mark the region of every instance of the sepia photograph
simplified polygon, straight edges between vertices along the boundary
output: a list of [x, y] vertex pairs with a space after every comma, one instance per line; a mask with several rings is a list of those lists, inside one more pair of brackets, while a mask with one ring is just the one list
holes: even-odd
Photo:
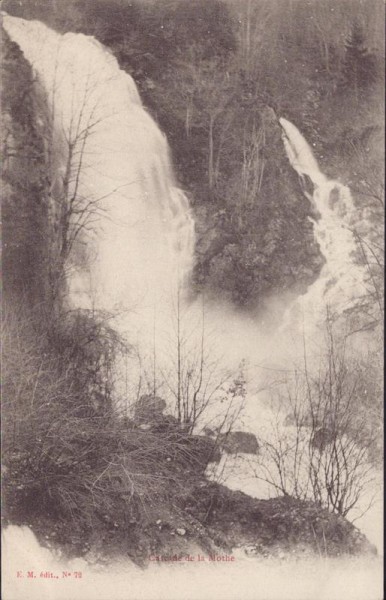
[[383, 600], [384, 162], [384, 0], [1, 0], [2, 301], [2, 525], [2, 600]]

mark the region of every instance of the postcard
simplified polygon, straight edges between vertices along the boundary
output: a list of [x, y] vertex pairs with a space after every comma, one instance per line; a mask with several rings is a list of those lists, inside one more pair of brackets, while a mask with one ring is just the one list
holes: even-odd
[[3, 600], [378, 600], [382, 599], [383, 518], [383, 180], [384, 7], [381, 0], [4, 0], [2, 7], [3, 296], [2, 529]]

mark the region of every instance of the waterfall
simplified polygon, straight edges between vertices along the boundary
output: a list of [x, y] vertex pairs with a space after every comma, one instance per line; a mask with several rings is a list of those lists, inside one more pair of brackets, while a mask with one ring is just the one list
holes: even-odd
[[[192, 269], [194, 250], [194, 223], [187, 198], [175, 183], [166, 139], [142, 105], [133, 79], [120, 69], [115, 57], [92, 37], [70, 33], [60, 35], [41, 23], [5, 16], [3, 24], [13, 40], [19, 45], [37, 76], [47, 99], [52, 125], [52, 153], [56, 167], [53, 179], [53, 204], [60, 202], [66, 181], [67, 202], [75, 196], [72, 224], [73, 245], [67, 260], [66, 269], [70, 301], [74, 308], [105, 310], [121, 315], [119, 328], [133, 331], [133, 322], [144, 337], [144, 323], [150, 331], [155, 312], [167, 311]], [[302, 179], [309, 177], [314, 187], [312, 201], [321, 217], [313, 222], [315, 235], [326, 261], [319, 278], [296, 304], [309, 314], [306, 318], [315, 319], [315, 306], [330, 304], [339, 315], [350, 308], [354, 298], [359, 299], [367, 292], [363, 270], [352, 260], [357, 246], [351, 228], [354, 209], [349, 189], [337, 181], [330, 180], [322, 173], [310, 147], [296, 127], [282, 117], [283, 141], [290, 163]]]
[[302, 135], [294, 125], [284, 118], [280, 118], [279, 121], [283, 130], [283, 140], [287, 155], [292, 166], [297, 172], [301, 176], [307, 175], [316, 187], [324, 185], [328, 179], [321, 173], [317, 162], [309, 145]]
[[[283, 130], [283, 141], [289, 161], [301, 178], [308, 177], [312, 182], [314, 190], [310, 199], [320, 216], [317, 220], [313, 219], [315, 237], [325, 259], [325, 263], [317, 281], [309, 287], [306, 294], [297, 300], [295, 310], [300, 310], [308, 326], [316, 323], [325, 316], [325, 311], [327, 304], [336, 316], [342, 315], [366, 296], [366, 276], [364, 268], [356, 262], [355, 255], [358, 251], [353, 229], [355, 222], [355, 213], [353, 201], [349, 188], [337, 181], [331, 180], [322, 173], [310, 147], [298, 129], [288, 120], [281, 118], [280, 123]], [[288, 324], [295, 314], [292, 310], [291, 317], [286, 319]]]
[[60, 35], [38, 21], [28, 21], [5, 15], [3, 25], [10, 36], [20, 47], [38, 80], [37, 88], [48, 106], [51, 137], [48, 150], [53, 167], [52, 179], [52, 203], [54, 207], [66, 205], [73, 207], [68, 234], [71, 244], [65, 264], [68, 293], [71, 307], [106, 311], [120, 315], [118, 329], [137, 330], [143, 336], [153, 320], [155, 310], [162, 311], [184, 285], [192, 267], [194, 248], [194, 223], [186, 196], [177, 186], [173, 174], [166, 137], [143, 107], [135, 84], [130, 75], [122, 71], [113, 55], [92, 37], [70, 33]]
[[[73, 243], [65, 264], [70, 307], [104, 311], [114, 315], [114, 327], [144, 354], [155, 352], [155, 337], [159, 347], [165, 347], [162, 331], [175, 329], [176, 303], [180, 302], [179, 289], [186, 288], [194, 257], [194, 222], [187, 198], [175, 183], [166, 138], [143, 107], [134, 80], [120, 69], [115, 57], [94, 38], [74, 33], [58, 34], [39, 22], [4, 16], [4, 25], [11, 38], [18, 44], [35, 72], [41, 92], [48, 106], [51, 131], [52, 205], [56, 207], [75, 198], [71, 227]], [[326, 261], [318, 279], [287, 313], [284, 328], [299, 332], [299, 314], [303, 317], [309, 331], [323, 318], [326, 303], [339, 315], [349, 309], [366, 294], [364, 270], [352, 260], [357, 248], [351, 228], [354, 208], [349, 189], [340, 183], [330, 179], [322, 173], [310, 147], [295, 125], [281, 117], [283, 141], [290, 163], [304, 182], [308, 177], [314, 188], [312, 196], [308, 195], [320, 218], [313, 221], [315, 235]], [[241, 316], [231, 308], [224, 309], [218, 301], [218, 306], [208, 308], [208, 321], [217, 330], [220, 349], [225, 348], [235, 362], [252, 357], [256, 363], [270, 355], [270, 362], [280, 361], [283, 355], [277, 350], [288, 345], [285, 335], [280, 341], [264, 340], [256, 322]], [[200, 309], [186, 319], [200, 323]], [[191, 338], [193, 346], [197, 340], [197, 331]]]

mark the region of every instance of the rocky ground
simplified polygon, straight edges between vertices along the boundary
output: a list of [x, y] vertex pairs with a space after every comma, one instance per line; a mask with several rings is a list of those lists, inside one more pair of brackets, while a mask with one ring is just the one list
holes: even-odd
[[188, 491], [184, 497], [178, 496], [175, 503], [145, 506], [143, 511], [134, 510], [123, 526], [121, 520], [114, 521], [106, 515], [90, 528], [75, 529], [71, 522], [35, 515], [27, 519], [13, 516], [12, 523], [29, 525], [44, 547], [59, 549], [65, 556], [81, 556], [91, 563], [105, 563], [115, 558], [127, 556], [135, 563], [144, 567], [156, 557], [164, 561], [174, 560], [187, 554], [200, 553], [205, 555], [230, 556], [236, 548], [241, 548], [249, 555], [260, 557], [274, 557], [284, 559], [295, 556], [311, 556], [334, 557], [346, 555], [376, 555], [376, 550], [368, 541], [364, 535], [343, 517], [333, 514], [311, 502], [303, 502], [289, 496], [265, 500], [255, 499], [239, 491], [232, 491], [221, 485], [198, 477], [193, 485], [187, 484]]

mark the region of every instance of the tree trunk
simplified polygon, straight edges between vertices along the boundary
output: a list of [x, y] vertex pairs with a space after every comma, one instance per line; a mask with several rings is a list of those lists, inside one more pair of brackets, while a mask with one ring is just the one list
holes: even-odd
[[210, 191], [213, 191], [214, 187], [215, 180], [214, 175], [214, 148], [213, 133], [215, 117], [211, 114], [209, 124], [209, 152], [208, 167], [209, 187]]
[[189, 140], [190, 134], [190, 129], [191, 111], [191, 107], [189, 103], [188, 102], [186, 109], [185, 126], [186, 136]]

